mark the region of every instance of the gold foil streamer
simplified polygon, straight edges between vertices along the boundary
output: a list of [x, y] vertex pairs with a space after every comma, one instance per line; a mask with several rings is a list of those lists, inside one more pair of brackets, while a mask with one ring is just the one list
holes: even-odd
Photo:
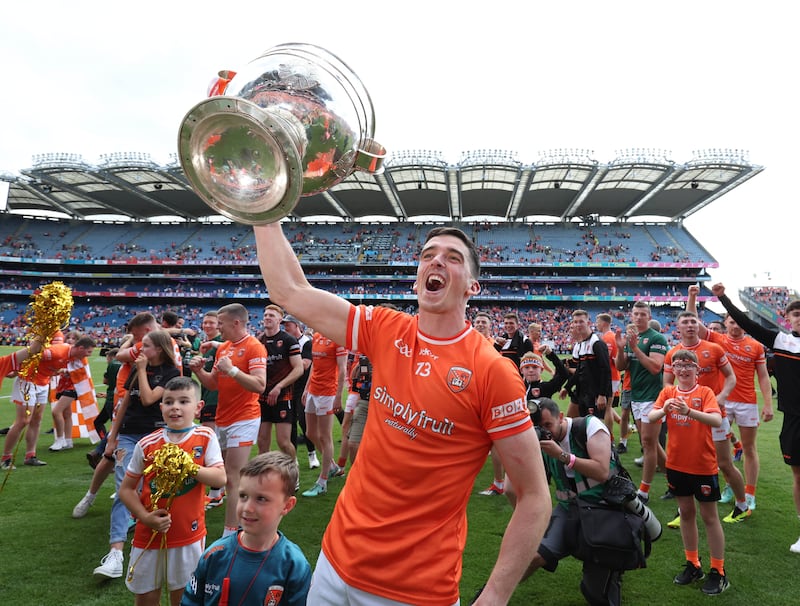
[[[54, 334], [69, 325], [73, 306], [72, 290], [62, 282], [55, 281], [41, 287], [40, 291], [32, 296], [25, 315], [25, 320], [28, 327], [26, 336], [29, 341], [35, 336], [43, 338], [42, 349], [48, 347]], [[38, 368], [41, 358], [41, 352], [30, 355], [22, 364], [19, 374], [24, 377], [32, 376]]]
[[164, 498], [170, 498], [167, 508], [176, 494], [180, 491], [188, 477], [196, 475], [200, 465], [194, 462], [191, 455], [176, 444], [166, 443], [155, 452], [153, 461], [144, 471], [145, 476], [153, 471], [155, 475], [151, 484], [151, 504], [154, 511], [158, 508], [157, 502]]

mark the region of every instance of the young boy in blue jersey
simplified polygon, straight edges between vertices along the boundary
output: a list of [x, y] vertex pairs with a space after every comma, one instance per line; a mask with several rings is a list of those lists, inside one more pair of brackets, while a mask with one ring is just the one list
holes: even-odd
[[293, 509], [297, 501], [294, 494], [299, 472], [295, 458], [278, 451], [270, 451], [254, 457], [241, 469], [237, 515], [241, 528], [238, 532], [216, 541], [205, 551], [187, 585], [181, 602], [181, 606], [218, 606], [279, 604], [285, 606], [305, 605], [311, 579], [311, 568], [301, 549], [278, 530], [281, 519]]

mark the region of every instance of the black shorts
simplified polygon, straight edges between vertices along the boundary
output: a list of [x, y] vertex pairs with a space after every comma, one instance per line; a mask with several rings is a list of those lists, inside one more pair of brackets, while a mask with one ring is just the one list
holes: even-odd
[[800, 465], [800, 415], [796, 415], [784, 414], [782, 426], [779, 439], [782, 455], [786, 464], [794, 466]]
[[294, 417], [290, 400], [279, 400], [273, 407], [264, 402], [261, 402], [261, 422], [274, 423], [290, 423], [294, 421]]
[[203, 423], [208, 423], [206, 422], [214, 423], [216, 418], [217, 406], [216, 404], [205, 404], [202, 408], [200, 414], [200, 422]]
[[60, 399], [61, 397], [65, 397], [73, 399], [77, 399], [77, 392], [74, 390], [64, 390], [66, 391], [61, 391], [56, 393], [56, 399]]
[[690, 474], [667, 468], [667, 479], [669, 488], [672, 493], [677, 496], [694, 496], [697, 501], [702, 502], [715, 502], [719, 500], [721, 495], [719, 484], [719, 478], [717, 474], [711, 475], [702, 475]]

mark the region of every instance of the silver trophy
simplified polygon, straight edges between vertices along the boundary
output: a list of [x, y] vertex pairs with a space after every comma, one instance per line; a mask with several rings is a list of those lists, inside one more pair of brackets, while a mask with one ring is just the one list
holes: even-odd
[[209, 98], [195, 105], [183, 119], [179, 134], [179, 158], [184, 171], [195, 191], [209, 206], [235, 222], [253, 225], [272, 223], [291, 213], [301, 197], [326, 191], [356, 170], [374, 173], [382, 172], [386, 150], [374, 140], [375, 117], [369, 94], [354, 72], [334, 54], [314, 45], [291, 43], [273, 47], [239, 71], [221, 71], [209, 88]]

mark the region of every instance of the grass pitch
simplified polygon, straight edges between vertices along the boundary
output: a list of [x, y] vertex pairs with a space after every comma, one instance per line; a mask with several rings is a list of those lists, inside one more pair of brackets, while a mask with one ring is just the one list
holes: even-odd
[[[97, 584], [91, 573], [108, 550], [108, 534], [113, 478], [107, 481], [85, 519], [71, 519], [72, 508], [86, 492], [92, 473], [84, 455], [93, 448], [87, 440], [77, 440], [73, 450], [55, 453], [47, 452], [53, 436], [41, 433], [38, 454], [49, 465], [36, 469], [21, 465], [21, 455], [0, 496], [0, 605], [29, 606], [58, 604], [88, 606], [111, 606], [134, 603], [121, 578]], [[773, 422], [763, 425], [758, 435], [761, 467], [756, 510], [747, 521], [734, 525], [723, 524], [726, 536], [726, 569], [732, 588], [715, 598], [702, 595], [698, 586], [678, 587], [671, 580], [685, 563], [679, 531], [666, 529], [666, 522], [675, 516], [675, 503], [658, 499], [667, 487], [662, 475], [656, 477], [652, 490], [651, 507], [664, 526], [662, 538], [655, 543], [646, 569], [626, 572], [623, 581], [623, 601], [629, 605], [650, 604], [685, 606], [713, 601], [721, 605], [757, 604], [763, 606], [793, 604], [797, 601], [795, 578], [800, 556], [787, 550], [800, 534], [800, 525], [793, 505], [791, 471], [782, 461], [777, 441], [782, 414]], [[503, 497], [483, 497], [476, 493], [491, 483], [491, 466], [488, 461], [475, 483], [469, 506], [469, 533], [461, 585], [462, 604], [466, 605], [490, 574], [511, 509]], [[570, 558], [563, 560], [554, 574], [541, 571], [519, 586], [509, 604], [516, 606], [547, 603], [556, 606], [577, 606], [585, 603], [580, 592], [580, 563]], [[282, 521], [281, 530], [302, 548], [312, 565], [319, 553], [321, 537], [344, 479], [330, 481], [328, 495], [314, 499], [299, 498], [298, 506]], [[6, 380], [0, 390], [0, 426], [5, 427], [14, 419], [9, 396], [12, 381]], [[208, 512], [209, 543], [221, 535], [223, 523], [221, 507]], [[302, 491], [311, 486], [317, 474], [308, 468], [305, 447], [299, 446]], [[632, 463], [638, 452], [636, 434], [629, 441], [630, 452], [621, 458], [637, 482], [640, 470]], [[99, 390], [106, 359], [94, 358], [91, 367]], [[701, 523], [700, 553], [705, 564], [710, 560]], [[43, 431], [53, 426], [48, 410], [44, 412]], [[730, 511], [727, 505], [718, 506], [722, 517]], [[0, 355], [10, 352], [10, 348], [0, 348]]]

